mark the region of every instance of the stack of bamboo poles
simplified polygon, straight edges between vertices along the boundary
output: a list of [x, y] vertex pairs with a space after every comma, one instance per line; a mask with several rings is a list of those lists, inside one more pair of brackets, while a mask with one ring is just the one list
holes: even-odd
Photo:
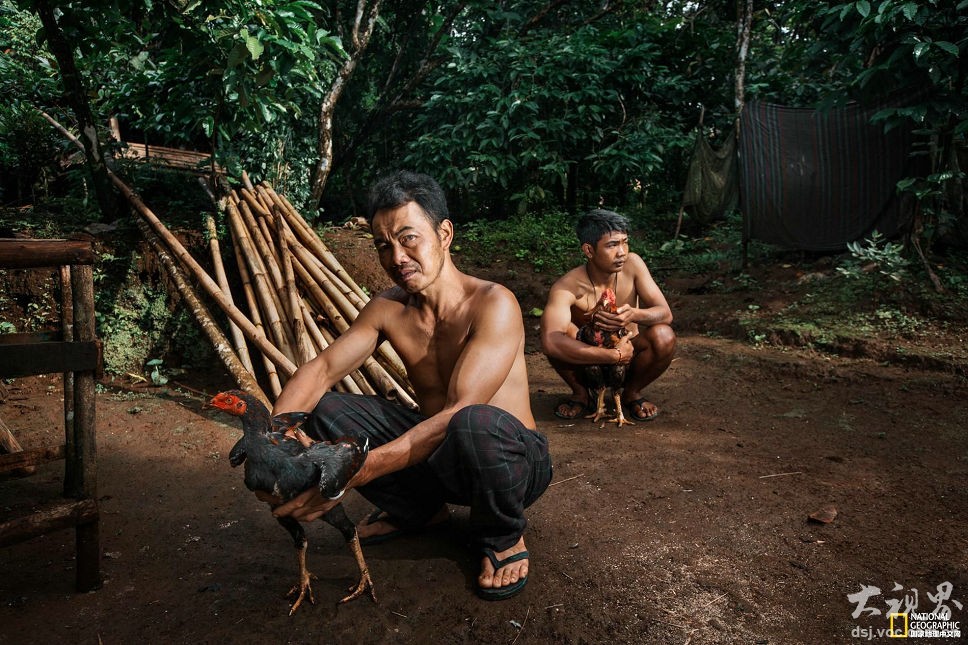
[[[332, 253], [290, 203], [267, 185], [253, 186], [243, 173], [244, 188], [219, 201], [228, 217], [236, 261], [248, 314], [235, 305], [211, 217], [207, 224], [216, 280], [209, 274], [131, 188], [108, 167], [110, 179], [138, 213], [140, 229], [225, 367], [241, 388], [248, 391], [268, 404], [278, 396], [284, 380], [335, 340], [356, 318], [369, 297], [349, 276]], [[418, 408], [402, 361], [386, 341], [359, 368], [334, 385], [340, 391], [385, 396], [414, 409]], [[189, 278], [193, 279], [229, 319], [231, 343], [216, 323]], [[262, 360], [272, 394], [271, 401], [259, 384], [248, 347], [255, 347]], [[39, 113], [80, 149], [84, 147], [79, 139], [46, 113]]]
[[[223, 203], [234, 250], [234, 255], [250, 319], [279, 351], [297, 366], [308, 362], [346, 330], [369, 300], [369, 296], [348, 274], [325, 244], [286, 198], [265, 183], [254, 186], [243, 176], [244, 187], [232, 191]], [[346, 392], [384, 396], [416, 408], [404, 365], [391, 346], [384, 341], [360, 368], [338, 382], [335, 389]], [[250, 373], [255, 373], [243, 332], [230, 320], [230, 333], [239, 359]], [[210, 234], [213, 265], [223, 293], [232, 298], [216, 237]], [[262, 362], [273, 398], [280, 392], [282, 384], [276, 365], [263, 353]], [[214, 221], [208, 221], [209, 232], [214, 233]]]

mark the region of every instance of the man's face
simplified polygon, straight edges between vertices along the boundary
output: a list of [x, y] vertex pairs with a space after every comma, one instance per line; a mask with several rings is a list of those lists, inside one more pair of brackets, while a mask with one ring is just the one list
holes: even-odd
[[585, 244], [586, 255], [590, 261], [598, 268], [604, 271], [614, 273], [621, 272], [629, 253], [628, 242], [628, 233], [613, 231], [603, 235], [594, 246]]
[[370, 224], [381, 265], [394, 282], [409, 293], [419, 293], [436, 280], [444, 264], [445, 250], [449, 245], [452, 238], [452, 226], [448, 220], [442, 222], [440, 229], [435, 231], [429, 218], [415, 201], [396, 208], [377, 211]]

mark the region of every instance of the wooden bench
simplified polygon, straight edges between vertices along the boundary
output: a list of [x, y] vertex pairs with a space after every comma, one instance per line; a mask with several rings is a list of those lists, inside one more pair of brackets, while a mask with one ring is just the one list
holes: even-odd
[[87, 591], [101, 587], [100, 562], [99, 515], [96, 490], [97, 462], [95, 431], [95, 378], [100, 366], [100, 348], [95, 336], [93, 281], [94, 254], [89, 242], [52, 240], [0, 239], [0, 269], [30, 269], [60, 267], [62, 297], [60, 333], [21, 333], [0, 335], [0, 379], [52, 373], [64, 373], [65, 444], [51, 448], [27, 450], [0, 456], [0, 473], [26, 469], [41, 463], [61, 459], [65, 461], [63, 497], [52, 500], [39, 500], [30, 513], [16, 517], [0, 517], [0, 548], [53, 531], [73, 527], [76, 532], [76, 587], [78, 591]]

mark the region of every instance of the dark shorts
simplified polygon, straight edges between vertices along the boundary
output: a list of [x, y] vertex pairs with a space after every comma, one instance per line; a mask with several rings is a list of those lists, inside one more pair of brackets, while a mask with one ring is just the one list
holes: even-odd
[[[443, 442], [427, 461], [379, 478], [358, 489], [365, 498], [392, 517], [394, 523], [404, 528], [416, 528], [424, 525], [446, 503], [469, 506], [471, 530], [481, 545], [499, 551], [512, 547], [524, 532], [527, 522], [523, 513], [546, 489], [552, 478], [552, 468], [545, 435], [523, 426], [513, 415], [493, 406], [473, 405], [458, 411], [451, 419]], [[371, 450], [396, 438], [427, 417], [383, 398], [330, 392], [320, 399], [305, 430], [314, 438], [331, 440], [343, 436], [368, 437]]]

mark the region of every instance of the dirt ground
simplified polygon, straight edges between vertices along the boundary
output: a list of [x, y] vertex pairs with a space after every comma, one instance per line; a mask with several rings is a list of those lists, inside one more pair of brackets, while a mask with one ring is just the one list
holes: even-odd
[[[964, 632], [968, 622], [968, 433], [968, 385], [956, 370], [903, 368], [866, 358], [828, 357], [804, 349], [759, 347], [708, 334], [708, 320], [728, 320], [738, 303], [667, 286], [681, 338], [673, 367], [647, 391], [662, 411], [658, 419], [619, 430], [585, 421], [563, 422], [551, 413], [565, 391], [537, 349], [535, 318], [526, 318], [532, 399], [540, 431], [548, 435], [556, 473], [551, 487], [528, 512], [531, 573], [526, 591], [509, 601], [487, 604], [472, 591], [480, 557], [468, 548], [466, 509], [455, 507], [448, 528], [364, 548], [379, 598], [336, 604], [355, 579], [355, 563], [336, 531], [321, 523], [310, 530], [309, 565], [318, 576], [315, 601], [288, 618], [285, 593], [295, 580], [296, 564], [289, 537], [247, 490], [226, 456], [241, 431], [233, 419], [201, 408], [204, 396], [175, 388], [102, 387], [97, 402], [103, 588], [92, 593], [74, 594], [73, 533], [67, 529], [0, 550], [0, 643], [120, 643], [846, 643], [867, 641], [865, 629], [887, 628], [888, 601], [918, 595], [917, 612], [947, 604]], [[3, 385], [0, 417], [30, 448], [62, 441], [60, 376], [24, 378]], [[29, 478], [0, 481], [0, 518], [28, 506], [39, 491], [57, 494], [63, 465], [55, 462]], [[375, 289], [379, 269], [350, 265], [365, 240], [332, 243], [352, 274]], [[526, 311], [541, 304], [548, 280], [519, 278], [511, 285]], [[881, 591], [865, 603], [882, 614], [851, 616], [860, 607], [847, 596], [874, 585]], [[345, 502], [350, 515], [359, 519], [371, 507], [354, 493]], [[211, 393], [229, 384], [216, 378], [193, 380], [193, 387]], [[819, 523], [807, 517], [829, 506], [837, 510], [833, 522]], [[937, 595], [950, 582], [950, 598]], [[482, 272], [501, 276], [498, 265]]]

